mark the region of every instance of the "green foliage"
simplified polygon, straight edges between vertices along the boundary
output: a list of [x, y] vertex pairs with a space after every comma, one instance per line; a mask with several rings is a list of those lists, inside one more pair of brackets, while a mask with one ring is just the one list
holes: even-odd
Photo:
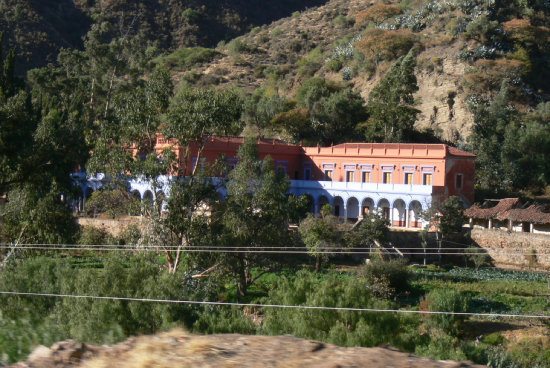
[[353, 19], [346, 16], [339, 14], [341, 15], [339, 15], [333, 19], [333, 23], [338, 26], [343, 27], [349, 27], [353, 25], [354, 24], [354, 20]]
[[[227, 186], [227, 207], [221, 220], [225, 231], [221, 240], [229, 246], [240, 246], [255, 247], [278, 246], [288, 241], [288, 226], [291, 216], [289, 211], [294, 210], [296, 206], [292, 204], [294, 197], [286, 195], [290, 184], [285, 174], [276, 173], [273, 161], [270, 156], [264, 157], [263, 161], [258, 161], [258, 152], [255, 138], [247, 138], [237, 153], [238, 162], [235, 168], [230, 172]], [[268, 269], [277, 266], [277, 258], [266, 254], [254, 253], [233, 253], [224, 256], [224, 265], [235, 281], [237, 287], [238, 297], [243, 297], [253, 281], [250, 277], [250, 267], [258, 267]]]
[[212, 49], [201, 47], [192, 47], [190, 48], [180, 48], [168, 55], [160, 56], [153, 60], [153, 62], [170, 70], [182, 71], [187, 70], [195, 66], [210, 62], [221, 56], [221, 53]]
[[245, 315], [243, 310], [236, 308], [231, 308], [225, 306], [209, 308], [203, 313], [202, 313], [193, 326], [193, 330], [200, 333], [213, 334], [225, 333], [228, 334], [233, 334], [237, 333], [242, 334], [255, 334], [257, 328], [251, 320]]
[[201, 18], [201, 13], [198, 11], [192, 8], [186, 8], [182, 13], [182, 17], [185, 19], [189, 22], [196, 22], [200, 20]]
[[[395, 346], [403, 346], [403, 340], [399, 334], [407, 323], [401, 321], [398, 315], [386, 313], [352, 312], [347, 311], [294, 309], [266, 308], [262, 332], [272, 335], [289, 334], [299, 337], [324, 341], [344, 346], [374, 346], [384, 343], [389, 343]], [[301, 271], [294, 277], [284, 277], [272, 289], [265, 303], [276, 304], [339, 307], [380, 308], [391, 308], [392, 304], [388, 302], [378, 300], [371, 295], [360, 281], [354, 278], [341, 279], [331, 275], [322, 278], [317, 274]]]
[[389, 232], [388, 225], [389, 227], [389, 220], [385, 219], [379, 215], [374, 213], [370, 213], [364, 217], [357, 229], [348, 233], [347, 239], [346, 239], [350, 246], [363, 248], [375, 246], [376, 241], [379, 245], [383, 245], [387, 243], [387, 239]]
[[357, 125], [362, 122], [367, 118], [364, 101], [358, 93], [349, 88], [342, 88], [329, 83], [321, 78], [314, 77], [306, 80], [298, 90], [296, 96], [298, 107], [308, 108], [313, 129], [305, 127], [298, 135], [309, 141], [320, 142], [324, 144], [340, 143], [357, 138], [355, 130]]
[[84, 226], [80, 231], [80, 235], [78, 243], [84, 246], [93, 245], [105, 245], [103, 244], [110, 245], [115, 244], [114, 238], [109, 235], [105, 230], [101, 229], [91, 226]]
[[490, 258], [484, 249], [472, 246], [465, 249], [465, 253], [469, 253], [467, 257], [475, 266], [476, 272], [481, 267], [487, 265], [489, 262]]
[[409, 280], [411, 277], [411, 273], [405, 260], [401, 259], [391, 259], [386, 261], [379, 257], [373, 257], [370, 261], [361, 271], [360, 275], [367, 280], [373, 293], [378, 296], [386, 298], [397, 294], [405, 292], [410, 290]]
[[417, 82], [414, 72], [416, 60], [412, 49], [408, 54], [394, 62], [384, 77], [374, 89], [371, 93], [367, 105], [367, 110], [370, 116], [368, 121], [359, 128], [363, 130], [368, 141], [383, 142], [406, 142], [411, 141], [414, 134], [414, 124], [419, 111], [413, 107], [414, 101], [413, 95], [418, 89]]
[[26, 317], [19, 316], [16, 320], [4, 317], [0, 311], [0, 330], [3, 332], [0, 335], [0, 364], [12, 364], [18, 361], [24, 360], [35, 346], [41, 344], [49, 346], [58, 341], [62, 340], [66, 337], [58, 332], [56, 327], [50, 320], [38, 326]]
[[246, 99], [243, 106], [243, 120], [248, 124], [254, 125], [261, 130], [266, 128], [271, 124], [269, 124], [276, 115], [286, 111], [290, 108], [288, 101], [277, 93], [272, 94], [264, 87], [263, 87], [256, 90], [249, 96]]
[[[93, 343], [114, 343], [132, 335], [155, 332], [177, 324], [190, 328], [198, 320], [202, 307], [177, 304], [134, 302], [85, 298], [78, 299], [38, 297], [7, 296], [0, 299], [1, 323], [17, 327], [22, 334], [19, 341], [12, 342], [15, 336], [2, 334], [9, 340], [5, 345], [0, 342], [0, 348], [20, 349], [9, 354], [18, 358], [34, 344], [53, 343], [52, 339], [69, 336], [76, 339]], [[6, 290], [79, 295], [118, 296], [159, 299], [202, 300], [211, 298], [219, 292], [219, 286], [212, 279], [202, 280], [200, 284], [183, 270], [172, 275], [162, 269], [155, 254], [122, 255], [113, 253], [98, 259], [102, 264], [103, 268], [72, 268], [71, 263], [77, 260], [70, 258], [32, 258], [10, 266], [0, 274], [0, 289]], [[47, 328], [52, 328], [47, 334]]]
[[[444, 289], [435, 289], [426, 294], [422, 303], [421, 304], [421, 308], [425, 308], [425, 310], [432, 311], [461, 312], [468, 312], [471, 301], [471, 297], [468, 295], [454, 290]], [[430, 314], [426, 316], [426, 321], [428, 325], [436, 327], [448, 334], [452, 336], [456, 336], [460, 333], [462, 324], [468, 317], [464, 315]]]
[[304, 78], [308, 78], [313, 76], [321, 67], [323, 64], [324, 58], [324, 54], [322, 48], [316, 48], [309, 53], [309, 54], [298, 61], [298, 75]]
[[240, 39], [241, 38], [236, 38], [231, 41], [227, 46], [227, 50], [230, 55], [237, 55], [243, 52], [247, 52], [251, 50], [251, 47]]
[[42, 196], [31, 188], [24, 188], [9, 192], [9, 199], [6, 205], [0, 208], [0, 214], [3, 218], [1, 230], [3, 236], [8, 242], [46, 244], [72, 244], [78, 231], [78, 227], [72, 215], [68, 206], [60, 200], [60, 194], [53, 192], [47, 193]]
[[521, 117], [515, 108], [509, 103], [509, 90], [505, 81], [501, 87], [499, 94], [489, 104], [474, 98], [470, 98], [470, 109], [474, 112], [475, 125], [470, 140], [473, 150], [477, 154], [476, 177], [477, 184], [480, 188], [494, 193], [513, 190], [526, 187], [536, 191], [550, 183], [550, 173], [544, 164], [550, 156], [550, 152], [547, 148], [549, 141], [549, 128], [543, 116], [537, 113]]
[[325, 66], [329, 71], [333, 72], [337, 72], [341, 69], [343, 65], [341, 61], [338, 59], [331, 59], [328, 61], [326, 61]]
[[241, 131], [239, 120], [242, 108], [242, 101], [239, 95], [235, 91], [227, 89], [218, 92], [213, 89], [206, 89], [193, 91], [189, 89], [182, 89], [172, 100], [167, 115], [167, 120], [163, 130], [164, 133], [167, 138], [176, 138], [181, 146], [186, 146], [191, 142], [203, 139], [213, 134], [228, 135], [235, 134]]
[[302, 241], [306, 246], [310, 255], [316, 258], [316, 272], [320, 271], [321, 261], [328, 259], [330, 248], [340, 245], [342, 236], [339, 230], [337, 218], [331, 215], [324, 215], [320, 217], [316, 217], [309, 213], [308, 215], [300, 224], [298, 228]]
[[90, 215], [101, 214], [105, 214], [112, 218], [124, 215], [136, 215], [140, 213], [141, 202], [139, 199], [132, 197], [130, 193], [126, 190], [115, 189], [111, 190], [100, 190], [93, 192], [89, 199], [86, 202], [86, 212]]

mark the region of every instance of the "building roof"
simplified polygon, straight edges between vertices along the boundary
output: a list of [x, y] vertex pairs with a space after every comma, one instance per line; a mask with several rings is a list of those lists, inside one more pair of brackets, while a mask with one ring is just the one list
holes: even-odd
[[484, 219], [495, 218], [501, 213], [503, 213], [519, 205], [519, 198], [505, 198], [498, 200], [489, 200], [485, 201], [482, 205], [474, 205], [464, 211], [464, 215], [471, 218]]
[[380, 156], [391, 157], [406, 157], [429, 158], [444, 158], [448, 156], [453, 156], [465, 158], [475, 158], [476, 155], [459, 149], [442, 144], [406, 143], [365, 143], [358, 142], [354, 143], [344, 143], [327, 147], [302, 147], [307, 154], [316, 155], [346, 155], [371, 156], [376, 157]]
[[511, 209], [499, 215], [499, 219], [503, 220], [506, 219], [511, 220], [515, 222], [526, 222], [538, 224], [550, 224], [550, 206], [535, 203], [526, 208], [519, 208]]
[[521, 206], [520, 198], [505, 198], [500, 200], [487, 200], [482, 206], [475, 205], [464, 211], [464, 215], [471, 218], [484, 219], [494, 218], [502, 221], [507, 220], [511, 220], [514, 222], [525, 222], [539, 224], [550, 224], [550, 205], [534, 203], [528, 206]]
[[449, 155], [455, 156], [466, 157], [476, 157], [476, 155], [472, 153], [459, 149], [455, 147], [449, 146], [447, 146]]

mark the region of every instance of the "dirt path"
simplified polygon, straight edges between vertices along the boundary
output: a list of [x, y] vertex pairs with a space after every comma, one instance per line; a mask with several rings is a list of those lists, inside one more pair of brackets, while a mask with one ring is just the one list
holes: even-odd
[[180, 367], [297, 367], [318, 367], [322, 368], [359, 367], [380, 368], [384, 367], [433, 368], [470, 367], [483, 367], [469, 362], [437, 361], [418, 357], [387, 347], [365, 348], [346, 348], [324, 343], [287, 336], [255, 336], [228, 334], [201, 336], [189, 334], [181, 330], [174, 330], [169, 332], [151, 336], [143, 336], [110, 346], [87, 346], [70, 340], [55, 344], [50, 348], [40, 347], [35, 350], [27, 362], [15, 364], [11, 368], [67, 368], [71, 367], [94, 368], [116, 367], [121, 368], [138, 368], [153, 367], [157, 368]]

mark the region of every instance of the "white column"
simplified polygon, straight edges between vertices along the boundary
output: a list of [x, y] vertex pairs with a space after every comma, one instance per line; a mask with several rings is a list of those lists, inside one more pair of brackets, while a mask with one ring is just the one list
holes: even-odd
[[405, 214], [405, 227], [408, 228], [409, 228], [410, 222], [410, 212], [409, 205], [406, 205]]

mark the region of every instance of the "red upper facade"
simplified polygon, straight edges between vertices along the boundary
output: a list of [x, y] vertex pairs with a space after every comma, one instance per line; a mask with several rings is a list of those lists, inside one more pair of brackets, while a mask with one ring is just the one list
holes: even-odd
[[[443, 144], [360, 143], [348, 143], [327, 147], [305, 147], [290, 144], [274, 139], [257, 139], [260, 159], [268, 155], [272, 157], [278, 170], [284, 171], [292, 180], [306, 180], [390, 184], [425, 185], [433, 186], [435, 195], [444, 198], [456, 194], [472, 204], [474, 198], [475, 155]], [[244, 137], [219, 137], [215, 136], [208, 139], [200, 156], [200, 161], [213, 162], [223, 154], [230, 166], [235, 164], [237, 151], [244, 141]], [[185, 149], [172, 140], [166, 140], [158, 134], [156, 148], [159, 153], [166, 148], [174, 150], [180, 160], [184, 159]], [[189, 174], [196, 161], [198, 147], [190, 146], [189, 162], [185, 163], [185, 174]]]

